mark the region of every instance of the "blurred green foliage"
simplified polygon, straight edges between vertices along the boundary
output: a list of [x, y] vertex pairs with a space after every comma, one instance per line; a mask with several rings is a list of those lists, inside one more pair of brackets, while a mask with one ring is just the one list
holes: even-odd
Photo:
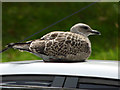
[[[90, 4], [90, 2], [40, 2], [18, 2], [11, 2], [7, 3], [3, 3], [2, 6], [2, 26], [3, 30], [2, 31], [2, 47], [4, 48], [5, 45], [12, 42], [18, 42], [22, 40], [36, 32], [46, 27], [63, 18], [73, 13]], [[94, 59], [101, 60], [99, 59], [106, 60], [118, 60], [118, 41], [117, 43], [118, 37], [118, 3], [112, 2], [99, 2], [95, 4], [84, 10], [53, 26], [34, 36], [28, 39], [29, 40], [35, 39], [39, 38], [45, 34], [49, 33], [49, 32], [58, 30], [61, 31], [69, 31], [70, 27], [75, 24], [80, 22], [85, 23], [89, 25], [94, 29], [96, 29], [101, 32], [102, 36], [91, 36], [89, 37], [91, 41], [92, 45], [92, 53], [89, 59]], [[5, 62], [14, 61], [29, 60], [33, 60], [40, 59], [40, 58], [30, 53], [26, 52], [22, 52], [22, 53], [17, 50], [9, 49], [9, 50], [3, 53], [2, 54], [2, 61]]]

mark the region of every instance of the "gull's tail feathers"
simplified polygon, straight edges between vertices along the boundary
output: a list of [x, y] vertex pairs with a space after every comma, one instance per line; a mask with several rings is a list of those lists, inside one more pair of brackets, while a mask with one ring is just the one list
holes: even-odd
[[28, 42], [24, 43], [10, 43], [7, 45], [5, 46], [8, 48], [12, 48], [17, 49], [21, 51], [29, 51], [30, 53], [29, 47], [31, 42]]

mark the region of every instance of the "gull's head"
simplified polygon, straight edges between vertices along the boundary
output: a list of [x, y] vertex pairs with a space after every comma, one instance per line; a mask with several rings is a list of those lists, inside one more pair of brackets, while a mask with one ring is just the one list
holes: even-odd
[[70, 31], [74, 33], [81, 34], [83, 34], [87, 36], [92, 35], [101, 35], [101, 33], [99, 31], [95, 30], [94, 30], [89, 26], [87, 24], [79, 23], [77, 24], [75, 24], [75, 25], [71, 27]]

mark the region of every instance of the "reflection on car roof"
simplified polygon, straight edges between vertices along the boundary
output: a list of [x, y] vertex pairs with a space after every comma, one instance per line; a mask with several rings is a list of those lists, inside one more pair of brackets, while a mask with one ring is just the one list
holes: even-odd
[[118, 61], [102, 60], [88, 60], [85, 62], [80, 62], [68, 63], [64, 63], [44, 62], [41, 60], [34, 60], [30, 61], [23, 61], [2, 63], [1, 62], [0, 69], [2, 68], [2, 70], [0, 70], [0, 75], [4, 75], [19, 74], [38, 74], [55, 75], [66, 75], [79, 76], [83, 76], [96, 77], [105, 78], [120, 79], [118, 76]]

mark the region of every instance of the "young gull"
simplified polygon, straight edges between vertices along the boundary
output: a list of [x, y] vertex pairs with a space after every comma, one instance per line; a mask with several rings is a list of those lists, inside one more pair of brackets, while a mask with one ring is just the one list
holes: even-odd
[[44, 61], [63, 62], [71, 62], [80, 61], [84, 61], [90, 56], [91, 52], [91, 44], [89, 39], [88, 38], [89, 35], [101, 35], [99, 34], [101, 33], [96, 30], [91, 29], [91, 27], [86, 24], [80, 23], [78, 23], [71, 27], [70, 32], [57, 31], [51, 32], [45, 35], [39, 39], [34, 40], [23, 43], [11, 43], [7, 45], [7, 47], [21, 50], [22, 51], [26, 51], [35, 54], [35, 55], [41, 57]]

